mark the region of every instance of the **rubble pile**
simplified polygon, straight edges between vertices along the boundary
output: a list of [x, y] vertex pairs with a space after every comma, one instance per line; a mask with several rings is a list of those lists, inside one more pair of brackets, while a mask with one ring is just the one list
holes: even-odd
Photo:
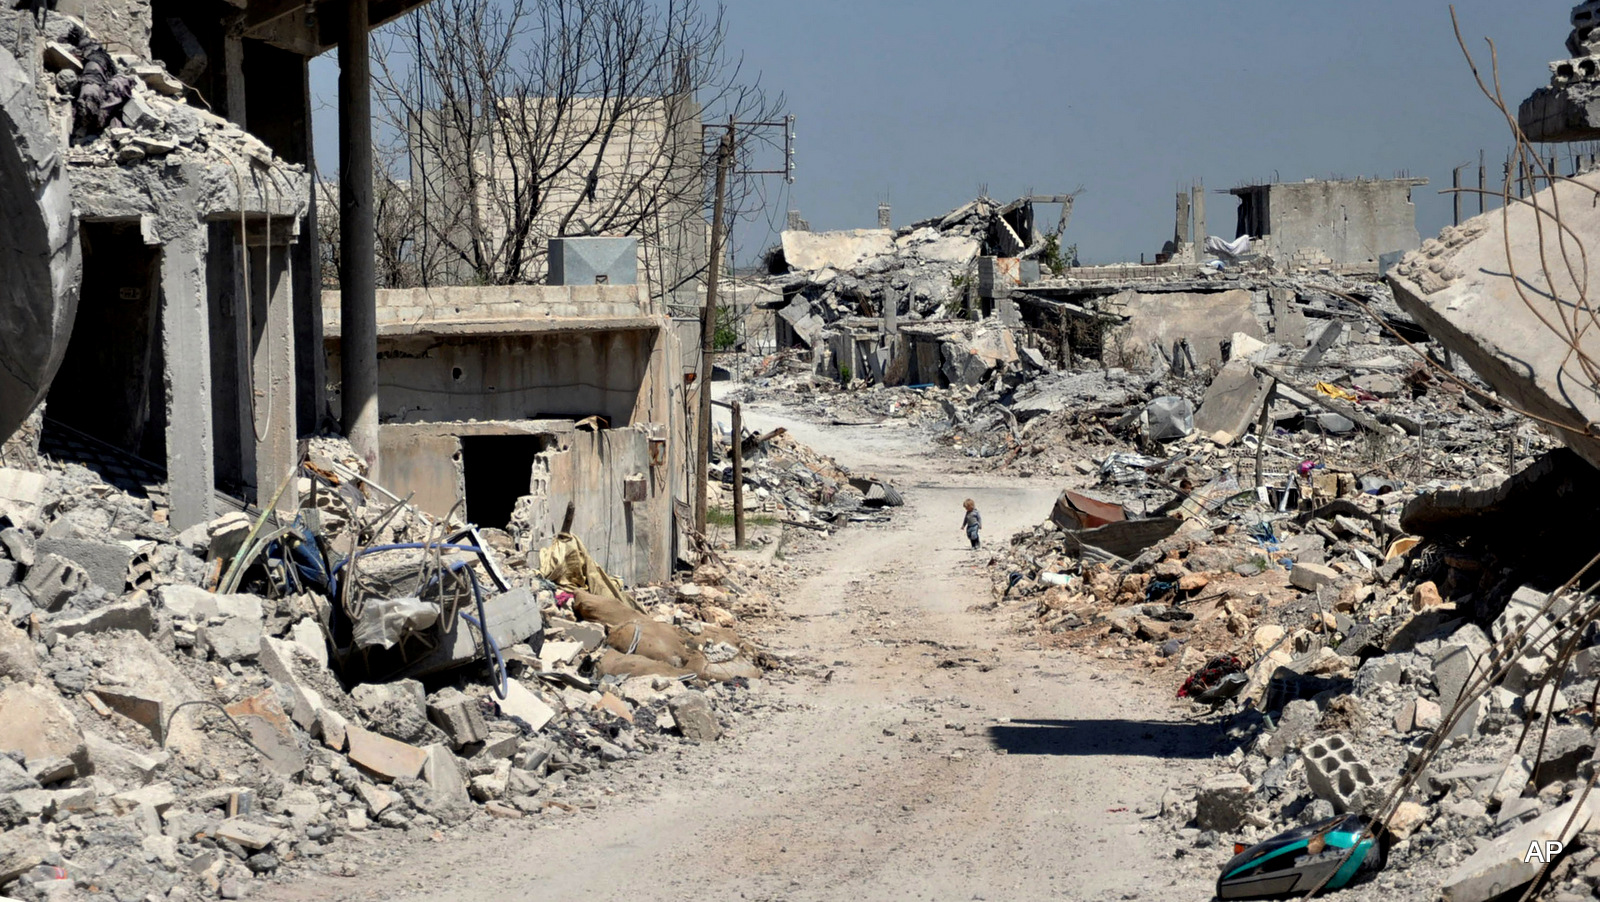
[[91, 167], [135, 164], [147, 159], [202, 159], [248, 170], [249, 165], [280, 166], [299, 173], [303, 168], [278, 161], [264, 143], [229, 121], [189, 102], [190, 89], [159, 62], [129, 54], [108, 52], [81, 21], [72, 16], [51, 14], [44, 21], [44, 65], [54, 79], [45, 79], [45, 98], [71, 138], [67, 154], [69, 164]]
[[[771, 588], [759, 568], [712, 557], [678, 584], [622, 590], [573, 535], [524, 556], [504, 533], [439, 521], [390, 497], [359, 474], [346, 444], [319, 438], [291, 483], [302, 505], [293, 514], [266, 518], [239, 512], [175, 534], [151, 499], [115, 489], [85, 467], [42, 459], [39, 470], [0, 469], [0, 883], [5, 896], [30, 901], [84, 890], [122, 898], [241, 897], [253, 881], [298, 868], [355, 873], [360, 852], [349, 836], [375, 830], [429, 834], [476, 817], [537, 818], [593, 807], [619, 778], [610, 769], [679, 742], [710, 742], [749, 711], [772, 704], [760, 689], [770, 658], [736, 631], [744, 619], [771, 611]], [[785, 438], [761, 466], [815, 466], [813, 479], [849, 479]]]
[[[828, 533], [850, 523], [881, 523], [889, 521], [887, 509], [900, 506], [904, 501], [893, 486], [871, 475], [854, 473], [833, 459], [795, 441], [782, 427], [767, 434], [748, 433], [741, 437], [743, 501], [747, 515], [761, 516], [782, 523]], [[709, 509], [731, 512], [734, 503], [732, 487], [735, 478], [731, 453], [732, 436], [724, 432], [718, 436], [717, 455], [712, 461], [716, 479], [710, 485]], [[754, 542], [767, 545], [776, 540], [771, 533], [755, 535]]]
[[1001, 205], [982, 197], [942, 217], [923, 221], [906, 228], [829, 232], [783, 231], [782, 244], [767, 254], [768, 284], [789, 302], [777, 312], [808, 346], [818, 346], [824, 327], [851, 316], [881, 317], [888, 304], [909, 321], [936, 317], [949, 311], [952, 303], [959, 303], [977, 256], [993, 245], [990, 236], [1000, 218]]

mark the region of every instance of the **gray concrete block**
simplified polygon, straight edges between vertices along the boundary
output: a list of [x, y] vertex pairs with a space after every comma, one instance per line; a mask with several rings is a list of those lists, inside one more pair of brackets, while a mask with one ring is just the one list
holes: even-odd
[[69, 598], [87, 588], [89, 584], [88, 576], [77, 564], [56, 555], [41, 553], [36, 564], [30, 568], [21, 585], [38, 607], [48, 612], [54, 612], [60, 609]]
[[52, 554], [77, 564], [85, 573], [91, 582], [114, 594], [120, 594], [125, 588], [128, 569], [135, 550], [120, 542], [77, 538], [52, 538], [47, 535], [38, 540], [37, 548], [40, 553]]
[[1369, 801], [1366, 797], [1375, 784], [1367, 764], [1358, 758], [1348, 739], [1341, 734], [1333, 734], [1316, 739], [1301, 752], [1308, 783], [1314, 795], [1331, 803], [1339, 813], [1358, 812]]
[[1196, 824], [1200, 829], [1229, 832], [1239, 829], [1248, 813], [1253, 789], [1250, 781], [1238, 773], [1225, 773], [1207, 779], [1201, 785], [1196, 797]]
[[62, 638], [83, 633], [98, 633], [116, 630], [131, 630], [148, 637], [153, 633], [155, 620], [152, 607], [142, 593], [135, 593], [135, 597], [107, 605], [83, 615], [52, 620], [44, 629], [45, 641], [52, 647]]

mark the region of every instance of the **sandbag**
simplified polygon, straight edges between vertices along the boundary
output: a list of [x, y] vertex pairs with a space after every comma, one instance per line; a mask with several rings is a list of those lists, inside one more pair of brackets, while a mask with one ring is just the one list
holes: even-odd
[[664, 663], [635, 654], [626, 654], [613, 650], [609, 650], [595, 662], [596, 672], [602, 676], [616, 676], [625, 678], [661, 676], [676, 679], [694, 675], [693, 671], [677, 668]]
[[573, 610], [581, 620], [600, 623], [609, 629], [639, 619], [641, 614], [620, 601], [579, 589], [574, 591]]
[[606, 643], [609, 647], [627, 654], [639, 655], [677, 667], [683, 667], [690, 658], [691, 652], [681, 637], [677, 628], [671, 625], [641, 618], [637, 618], [632, 621], [615, 626], [608, 632]]
[[699, 677], [709, 682], [725, 682], [736, 678], [753, 679], [760, 679], [764, 674], [757, 665], [742, 657], [728, 661], [714, 664], [707, 662], [701, 664], [696, 672]]

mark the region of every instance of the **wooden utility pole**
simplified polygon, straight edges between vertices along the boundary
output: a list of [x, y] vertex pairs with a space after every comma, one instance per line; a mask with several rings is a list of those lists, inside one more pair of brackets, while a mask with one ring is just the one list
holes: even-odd
[[733, 490], [735, 548], [742, 548], [745, 543], [745, 520], [743, 500], [742, 449], [742, 426], [741, 405], [737, 400], [731, 403]]
[[734, 155], [734, 122], [730, 119], [726, 134], [719, 143], [714, 194], [713, 217], [706, 299], [702, 312], [701, 333], [701, 359], [699, 369], [699, 444], [696, 457], [697, 464], [695, 506], [695, 528], [704, 537], [707, 529], [707, 482], [713, 431], [711, 408], [711, 389], [718, 287], [720, 279], [722, 244], [724, 237], [724, 219], [726, 186]]

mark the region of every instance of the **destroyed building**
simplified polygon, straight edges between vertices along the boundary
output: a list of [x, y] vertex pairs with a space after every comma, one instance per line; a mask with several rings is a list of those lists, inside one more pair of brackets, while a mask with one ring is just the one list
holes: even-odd
[[[571, 238], [552, 241], [552, 284], [380, 290], [378, 300], [380, 411], [379, 439], [387, 487], [441, 519], [455, 512], [479, 526], [513, 530], [523, 551], [538, 550], [563, 532], [584, 536], [598, 563], [630, 584], [668, 578], [677, 548], [673, 501], [687, 498], [685, 403], [680, 347], [661, 308], [636, 277], [636, 242], [630, 239]], [[339, 321], [330, 302], [323, 330], [332, 373], [341, 353]], [[594, 259], [611, 261], [596, 279]]]
[[1320, 180], [1243, 186], [1228, 192], [1239, 199], [1235, 238], [1250, 237], [1250, 252], [1271, 257], [1287, 270], [1315, 270], [1327, 268], [1349, 271], [1377, 272], [1383, 257], [1416, 249], [1421, 244], [1411, 192], [1429, 182], [1426, 178]]

